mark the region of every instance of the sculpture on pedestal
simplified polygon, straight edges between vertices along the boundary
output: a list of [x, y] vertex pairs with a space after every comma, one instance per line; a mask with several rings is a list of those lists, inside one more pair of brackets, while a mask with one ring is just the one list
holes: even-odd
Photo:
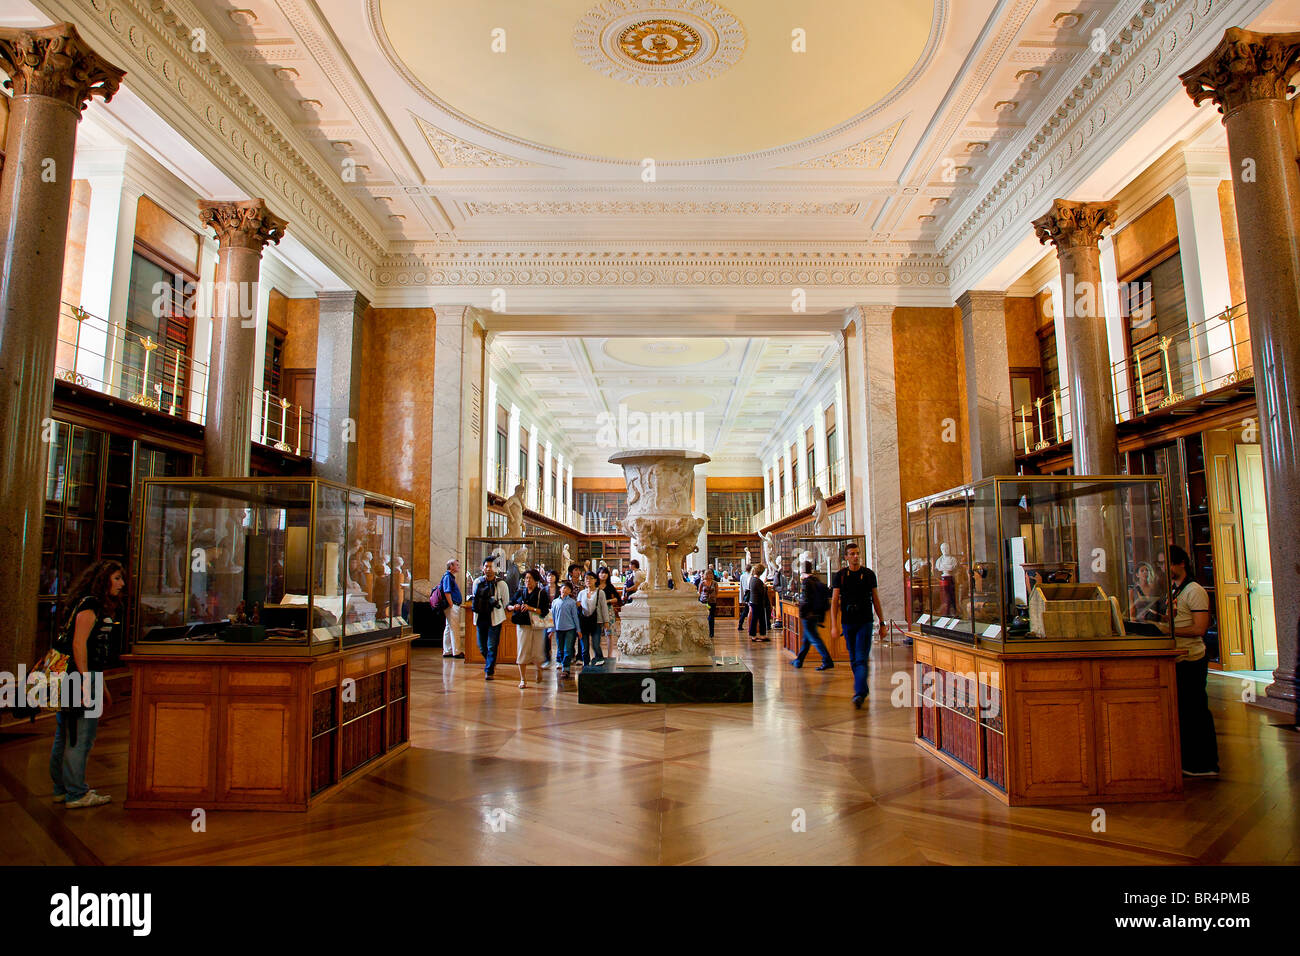
[[774, 576], [778, 567], [777, 548], [773, 533], [769, 531], [765, 534], [759, 534], [762, 544], [763, 563], [765, 567], [764, 579], [770, 581]]
[[644, 668], [713, 664], [713, 644], [708, 632], [708, 609], [699, 603], [696, 593], [681, 571], [685, 556], [697, 550], [698, 535], [705, 522], [691, 513], [690, 498], [695, 466], [710, 460], [705, 454], [680, 450], [649, 449], [617, 453], [608, 460], [623, 467], [628, 491], [628, 513], [621, 527], [631, 537], [634, 548], [646, 557], [645, 579], [638, 591], [639, 599], [628, 604], [622, 612], [620, 637], [617, 644], [620, 665]]

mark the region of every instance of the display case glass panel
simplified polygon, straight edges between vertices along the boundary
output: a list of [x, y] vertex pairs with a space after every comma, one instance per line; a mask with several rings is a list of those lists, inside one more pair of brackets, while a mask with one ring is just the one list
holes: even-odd
[[[238, 645], [254, 653], [316, 653], [399, 633], [405, 621], [394, 607], [396, 596], [388, 574], [372, 560], [375, 551], [390, 558], [398, 543], [393, 527], [397, 516], [409, 522], [414, 512], [411, 504], [309, 478], [193, 479], [145, 479], [135, 564], [134, 588], [137, 612], [133, 617], [133, 644], [137, 651]], [[409, 543], [402, 562], [410, 564]]]
[[908, 504], [909, 554], [904, 569], [915, 626], [922, 631], [969, 642], [1015, 645], [1018, 650], [1089, 641], [1147, 642], [1156, 647], [1169, 644], [1169, 582], [1149, 570], [1166, 567], [1166, 485], [1160, 477], [1020, 476], [990, 478]]
[[[539, 541], [534, 538], [486, 538], [475, 537], [466, 539], [465, 550], [466, 560], [462, 572], [464, 579], [461, 583], [462, 594], [468, 601], [472, 592], [473, 581], [483, 574], [483, 563], [490, 558], [493, 562], [497, 577], [506, 579], [512, 596], [518, 588], [524, 573], [531, 567], [537, 567], [537, 557], [540, 552]], [[555, 556], [553, 566], [558, 569], [561, 562], [560, 556]]]
[[810, 536], [795, 537], [792, 561], [793, 571], [782, 594], [782, 598], [797, 604], [801, 599], [804, 584], [802, 576], [804, 562], [812, 562], [813, 573], [829, 587], [833, 587], [835, 573], [848, 565], [847, 552], [849, 544], [856, 544], [861, 552], [864, 566], [868, 564], [862, 536], [850, 535]]

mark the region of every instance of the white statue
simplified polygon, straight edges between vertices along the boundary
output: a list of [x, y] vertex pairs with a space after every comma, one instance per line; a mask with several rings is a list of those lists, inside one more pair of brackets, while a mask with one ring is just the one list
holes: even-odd
[[744, 568], [747, 570], [752, 563], [751, 553], [750, 550], [747, 546], [744, 552]]
[[814, 503], [813, 520], [814, 536], [828, 536], [832, 534], [831, 524], [825, 499], [819, 487], [815, 485], [812, 492]]
[[506, 501], [504, 506], [507, 518], [507, 537], [514, 538], [522, 538], [524, 533], [524, 487], [522, 483], [517, 483], [513, 493]]
[[774, 575], [778, 563], [776, 545], [773, 533], [769, 532], [759, 535], [762, 542], [763, 562], [766, 568], [765, 578], [770, 581]]
[[372, 575], [372, 570], [373, 556], [372, 552], [365, 551], [361, 563], [362, 572], [366, 575]]
[[412, 577], [411, 573], [404, 565], [404, 558], [399, 555], [394, 558], [394, 575], [398, 577], [399, 583], [403, 586], [409, 586], [412, 582]]
[[383, 556], [382, 568], [383, 568], [383, 576], [391, 576], [392, 572], [391, 566], [392, 562], [391, 555], [386, 552]]
[[560, 569], [560, 573], [561, 579], [568, 574], [567, 570], [572, 563], [569, 545], [567, 542], [563, 545]]
[[944, 541], [940, 546], [940, 557], [936, 558], [935, 568], [941, 575], [950, 576], [956, 569], [958, 565], [958, 560], [949, 554], [949, 545]]
[[934, 569], [941, 575], [940, 586], [940, 607], [936, 613], [940, 616], [945, 616], [957, 613], [955, 580], [952, 573], [958, 568], [958, 560], [949, 553], [949, 545], [944, 541], [940, 546], [940, 556], [934, 561]]

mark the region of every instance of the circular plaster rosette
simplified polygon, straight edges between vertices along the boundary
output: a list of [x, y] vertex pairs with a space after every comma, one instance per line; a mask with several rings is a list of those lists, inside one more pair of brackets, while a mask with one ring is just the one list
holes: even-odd
[[727, 8], [710, 0], [602, 0], [579, 20], [573, 38], [575, 49], [586, 64], [603, 75], [638, 86], [678, 86], [715, 77], [735, 64], [744, 53], [745, 33], [738, 19]]

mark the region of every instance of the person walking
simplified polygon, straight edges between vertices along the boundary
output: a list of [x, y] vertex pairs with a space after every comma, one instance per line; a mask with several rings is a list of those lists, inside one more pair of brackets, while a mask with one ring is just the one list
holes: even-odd
[[802, 642], [792, 667], [801, 668], [810, 649], [816, 647], [822, 662], [818, 667], [819, 671], [833, 668], [834, 664], [830, 652], [818, 631], [831, 607], [831, 594], [829, 588], [813, 572], [813, 563], [805, 561], [802, 567], [802, 583], [799, 608], [802, 630]]
[[713, 570], [710, 568], [705, 570], [703, 578], [699, 585], [699, 597], [701, 602], [706, 604], [708, 608], [708, 614], [709, 634], [711, 639], [714, 637], [718, 586]]
[[613, 584], [611, 570], [603, 564], [598, 570], [598, 585], [605, 595], [608, 608], [608, 622], [602, 627], [602, 645], [610, 650], [611, 656], [614, 652], [616, 637], [615, 632], [621, 607], [620, 593], [618, 588]]
[[1209, 708], [1206, 689], [1208, 662], [1204, 637], [1210, 625], [1210, 602], [1206, 589], [1191, 577], [1189, 556], [1179, 545], [1169, 547], [1169, 569], [1174, 601], [1173, 634], [1180, 655], [1175, 664], [1180, 734], [1182, 773], [1188, 776], [1216, 776], [1219, 772], [1217, 741], [1213, 716]]
[[886, 626], [877, 589], [877, 578], [874, 571], [861, 563], [861, 552], [857, 543], [850, 543], [846, 548], [847, 567], [840, 569], [835, 575], [831, 601], [832, 629], [840, 628], [847, 646], [854, 677], [853, 707], [860, 709], [869, 693], [869, 658], [872, 644], [873, 608], [880, 621], [879, 625], [881, 638], [885, 635]]
[[625, 605], [631, 601], [638, 590], [642, 582], [639, 559], [632, 559], [629, 566], [629, 570], [625, 578], [623, 594], [623, 602]]
[[603, 629], [610, 621], [609, 607], [605, 593], [599, 586], [597, 573], [589, 571], [586, 576], [586, 586], [578, 597], [578, 601], [580, 613], [581, 653], [584, 665], [603, 663], [603, 654], [601, 640]]
[[438, 587], [449, 603], [444, 610], [445, 625], [443, 635], [443, 657], [464, 659], [464, 654], [460, 647], [461, 637], [463, 596], [459, 586], [460, 562], [453, 558], [446, 562], [446, 569]]
[[749, 612], [749, 592], [751, 580], [751, 566], [746, 566], [742, 571], [739, 578], [740, 588], [738, 599], [738, 632], [744, 630], [746, 619]]
[[770, 622], [771, 603], [766, 584], [759, 573], [761, 566], [751, 565], [748, 584], [749, 634], [752, 642], [770, 642], [771, 638], [767, 636]]
[[575, 641], [580, 624], [579, 610], [573, 595], [572, 585], [568, 580], [561, 584], [561, 596], [552, 606], [552, 619], [555, 632], [558, 660], [557, 669], [562, 668], [560, 679], [569, 678], [573, 658]]
[[87, 787], [85, 780], [88, 757], [96, 737], [99, 719], [111, 705], [112, 699], [104, 680], [115, 622], [114, 616], [121, 604], [125, 583], [123, 567], [118, 561], [102, 560], [85, 569], [72, 584], [64, 603], [61, 634], [70, 634], [70, 648], [67, 676], [80, 675], [80, 681], [64, 684], [69, 691], [76, 689], [79, 700], [63, 700], [56, 716], [55, 732], [49, 764], [54, 800], [69, 809], [91, 808], [109, 803], [112, 797]]
[[506, 616], [506, 607], [510, 600], [509, 588], [505, 581], [497, 576], [493, 561], [490, 557], [483, 560], [482, 575], [475, 580], [472, 590], [471, 608], [473, 613], [479, 650], [484, 656], [484, 680], [493, 680], [502, 625]]
[[[548, 600], [553, 604], [560, 597], [560, 586], [558, 572], [552, 569], [546, 572], [546, 591]], [[552, 638], [554, 634], [553, 623], [549, 619], [544, 634], [544, 654], [545, 660], [542, 665], [543, 670], [551, 667], [554, 660], [552, 656]], [[558, 653], [558, 644], [555, 649]]]
[[529, 568], [512, 602], [507, 609], [511, 612], [517, 635], [517, 651], [516, 662], [520, 674], [519, 689], [526, 688], [526, 667], [532, 665], [536, 667], [538, 683], [541, 679], [541, 670], [544, 659], [543, 652], [543, 631], [550, 612], [551, 603], [540, 581], [540, 572]]

